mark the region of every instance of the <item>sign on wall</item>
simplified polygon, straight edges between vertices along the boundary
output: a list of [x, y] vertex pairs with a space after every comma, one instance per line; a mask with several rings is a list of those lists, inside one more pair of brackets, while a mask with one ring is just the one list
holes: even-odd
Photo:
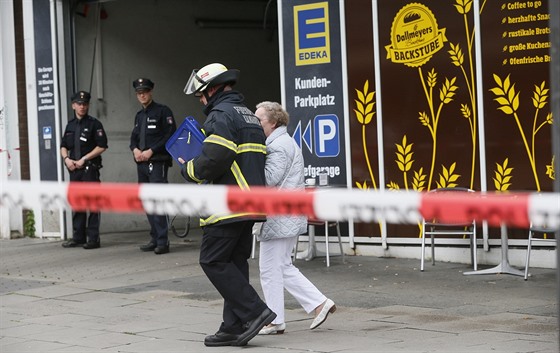
[[39, 134], [37, 138], [39, 142], [40, 170], [40, 176], [41, 180], [57, 180], [57, 176], [58, 168], [52, 167], [57, 165], [58, 142], [56, 138], [57, 134], [54, 132], [55, 126], [55, 96], [53, 60], [53, 52], [51, 36], [51, 28], [50, 7], [49, 0], [38, 0], [33, 2], [34, 30], [35, 58], [35, 69], [37, 101], [37, 110]]
[[[333, 165], [334, 161], [343, 168], [345, 155], [342, 142], [339, 157], [331, 157], [338, 151], [327, 143], [345, 135], [343, 129], [350, 129], [351, 186], [366, 189], [406, 190], [427, 191], [442, 187], [458, 187], [501, 192], [512, 190], [551, 191], [554, 178], [554, 166], [559, 157], [551, 154], [551, 127], [554, 122], [550, 105], [550, 17], [547, 0], [480, 0], [478, 10], [472, 0], [352, 0], [343, 2], [345, 19], [339, 20], [338, 2], [297, 1], [282, 4], [285, 101], [293, 119], [294, 138], [300, 142], [310, 166]], [[419, 236], [418, 227], [389, 225], [388, 236]], [[301, 106], [302, 98], [332, 96], [334, 106]], [[368, 225], [357, 230], [356, 235], [377, 235], [380, 227]], [[342, 113], [343, 103], [340, 98], [348, 94], [349, 110]], [[343, 71], [348, 73], [348, 87], [340, 86]], [[340, 50], [344, 51], [349, 66], [341, 67]], [[481, 38], [481, 52], [476, 52], [476, 36]], [[340, 33], [345, 33], [344, 48], [340, 47]], [[475, 28], [475, 20], [480, 20], [481, 29]]]
[[522, 190], [551, 191], [554, 178], [554, 158], [551, 147], [551, 128], [553, 121], [550, 100], [550, 75], [551, 49], [548, 4], [548, 0], [488, 2], [481, 12], [481, 25], [485, 34], [482, 38], [482, 49], [485, 123], [487, 140], [493, 142], [487, 148], [488, 189], [501, 191]]
[[[376, 3], [379, 21], [375, 30], [379, 33], [380, 47], [372, 50], [380, 52], [381, 87], [370, 88], [371, 92], [381, 91], [383, 98], [383, 125], [386, 184], [384, 188], [426, 191], [441, 187], [466, 187], [476, 190], [502, 191], [513, 190], [552, 190], [554, 157], [551, 153], [550, 129], [553, 122], [549, 101], [550, 27], [547, 1], [481, 1], [479, 13], [475, 13], [474, 3], [470, 0], [424, 1], [397, 1], [381, 0]], [[367, 71], [355, 66], [349, 69], [349, 77], [365, 74], [360, 82], [373, 81]], [[481, 53], [475, 51], [475, 33], [481, 37]], [[480, 16], [481, 33], [476, 33], [474, 17]], [[486, 175], [480, 175], [480, 164], [485, 166]], [[359, 35], [354, 31], [347, 30], [348, 36]], [[477, 56], [481, 57], [481, 68], [477, 67]], [[351, 18], [351, 10], [347, 8], [347, 18]], [[480, 95], [484, 105], [478, 106]], [[352, 87], [358, 91], [362, 86]], [[348, 50], [349, 57], [355, 54]]]
[[321, 174], [328, 174], [328, 184], [346, 185], [346, 154], [344, 134], [345, 129], [344, 118], [342, 50], [341, 45], [339, 1], [326, 1], [314, 2], [300, 1], [286, 1], [282, 3], [284, 75], [286, 100], [285, 107], [290, 115], [290, 123], [289, 130], [302, 150], [305, 162], [305, 178], [316, 178]]

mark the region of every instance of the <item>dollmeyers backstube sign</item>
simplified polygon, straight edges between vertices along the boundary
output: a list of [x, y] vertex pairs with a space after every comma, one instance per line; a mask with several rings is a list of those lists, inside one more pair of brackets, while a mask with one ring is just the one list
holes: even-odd
[[391, 31], [391, 45], [386, 46], [388, 54], [387, 59], [391, 59], [393, 63], [403, 63], [408, 66], [415, 67], [420, 66], [427, 62], [434, 54], [443, 48], [444, 44], [447, 40], [445, 36], [445, 29], [439, 29], [434, 15], [428, 8], [421, 4], [413, 3], [402, 8], [395, 17]]

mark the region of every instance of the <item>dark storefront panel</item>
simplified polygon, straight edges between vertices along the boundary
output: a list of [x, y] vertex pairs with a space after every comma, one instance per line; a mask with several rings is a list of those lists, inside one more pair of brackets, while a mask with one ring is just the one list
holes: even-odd
[[285, 106], [291, 117], [289, 130], [302, 149], [305, 160], [305, 177], [319, 179], [319, 174], [328, 173], [328, 184], [346, 186], [346, 154], [344, 134], [345, 129], [344, 114], [344, 94], [339, 3], [338, 1], [328, 1], [312, 3], [301, 1], [284, 2], [282, 8], [284, 48], [284, 74], [286, 97]]
[[[377, 2], [378, 28], [373, 23], [371, 1], [347, 1], [345, 5], [348, 67], [348, 85], [353, 187], [379, 189], [377, 125], [376, 120], [382, 118], [385, 188], [389, 190], [413, 190], [426, 191], [441, 187], [464, 187], [481, 190], [480, 169], [481, 157], [486, 169], [486, 186], [488, 191], [552, 190], [552, 163], [550, 131], [552, 119], [549, 103], [549, 51], [547, 2], [525, 1], [481, 1], [482, 89], [484, 108], [484, 145], [486, 153], [480, 156], [481, 137], [479, 128], [480, 110], [477, 106], [477, 80], [473, 1], [461, 0], [412, 2], [407, 1], [382, 0]], [[388, 236], [414, 237], [420, 235], [419, 226], [387, 225]], [[373, 225], [357, 225], [356, 236], [379, 236], [379, 227]], [[380, 57], [380, 87], [375, 87], [374, 53], [378, 49]], [[378, 31], [379, 48], [373, 48], [372, 31]], [[368, 111], [367, 105], [373, 103], [373, 115], [367, 116], [359, 113]], [[500, 96], [497, 82], [509, 90]], [[382, 111], [377, 111], [379, 92], [382, 97]]]

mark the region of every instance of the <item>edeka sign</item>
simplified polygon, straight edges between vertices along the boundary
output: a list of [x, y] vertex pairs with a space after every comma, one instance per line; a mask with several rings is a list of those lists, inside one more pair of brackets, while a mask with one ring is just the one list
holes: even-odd
[[342, 65], [342, 49], [341, 37], [340, 0], [319, 1], [315, 2], [307, 0], [285, 0], [280, 2], [282, 11], [280, 20], [284, 29], [280, 35], [283, 45], [281, 54], [284, 64], [282, 75], [284, 79], [283, 103], [290, 115], [290, 123], [288, 130], [302, 150], [305, 163], [304, 174], [306, 178], [316, 178], [320, 175], [328, 177], [327, 184], [332, 185], [346, 185], [346, 166], [345, 129], [347, 125], [344, 112], [345, 100], [344, 77], [346, 70]]
[[294, 33], [296, 64], [297, 66], [327, 63], [331, 62], [330, 45], [328, 2], [317, 3], [297, 6], [293, 6], [294, 26]]

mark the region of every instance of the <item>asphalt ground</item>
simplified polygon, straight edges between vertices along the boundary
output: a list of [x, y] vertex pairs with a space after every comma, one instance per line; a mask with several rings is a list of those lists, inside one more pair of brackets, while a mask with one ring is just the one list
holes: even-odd
[[[146, 233], [102, 234], [100, 250], [62, 249], [60, 240], [24, 238], [0, 241], [0, 352], [211, 352], [464, 352], [559, 352], [556, 269], [531, 268], [532, 276], [527, 282], [521, 277], [504, 274], [466, 276], [462, 273], [472, 269], [466, 264], [437, 262], [435, 266], [428, 265], [424, 273], [419, 270], [419, 260], [365, 256], [346, 256], [346, 263], [338, 256], [331, 256], [331, 266], [327, 268], [322, 256], [309, 261], [297, 260], [296, 265], [328, 297], [335, 301], [338, 309], [323, 325], [313, 331], [308, 328], [312, 320], [290, 295], [286, 295], [286, 332], [282, 335], [257, 336], [244, 347], [204, 347], [204, 336], [215, 333], [221, 321], [222, 299], [203, 273], [198, 263], [201, 229], [194, 229], [185, 240], [171, 236], [171, 253], [164, 255], [141, 252], [137, 247], [149, 240]], [[258, 276], [258, 259], [250, 259], [251, 281], [261, 294]]]

